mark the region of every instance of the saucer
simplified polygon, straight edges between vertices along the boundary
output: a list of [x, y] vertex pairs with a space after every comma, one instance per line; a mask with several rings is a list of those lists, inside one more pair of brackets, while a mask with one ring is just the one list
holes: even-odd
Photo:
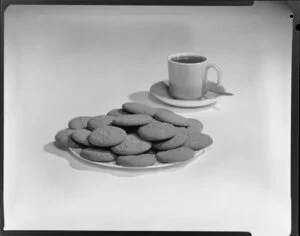
[[[186, 100], [174, 99], [174, 98], [170, 96], [168, 89], [169, 89], [169, 84], [168, 80], [164, 80], [166, 81], [161, 81], [156, 83], [151, 86], [150, 91], [151, 95], [152, 95], [159, 100], [169, 105], [175, 106], [178, 107], [184, 107], [188, 108], [195, 107], [199, 107], [208, 106], [213, 104], [217, 102], [217, 100], [221, 95], [217, 94], [213, 92], [207, 91], [203, 98], [196, 100]], [[215, 84], [210, 82], [209, 86], [214, 86], [212, 85]]]

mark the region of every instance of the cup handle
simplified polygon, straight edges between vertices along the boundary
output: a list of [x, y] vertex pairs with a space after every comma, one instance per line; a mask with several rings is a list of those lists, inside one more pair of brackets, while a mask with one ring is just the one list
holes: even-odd
[[214, 69], [217, 73], [218, 80], [217, 81], [217, 86], [221, 85], [222, 81], [221, 75], [221, 71], [219, 67], [213, 64], [209, 64], [207, 67], [207, 71], [210, 69]]

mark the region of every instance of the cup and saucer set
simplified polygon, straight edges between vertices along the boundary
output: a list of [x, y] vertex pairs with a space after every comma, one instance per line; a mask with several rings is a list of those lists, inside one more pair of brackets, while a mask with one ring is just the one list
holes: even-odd
[[[217, 102], [220, 96], [230, 96], [234, 94], [225, 91], [225, 88], [220, 84], [222, 83], [221, 76], [221, 70], [216, 65], [209, 63], [206, 57], [195, 53], [176, 53], [168, 57], [168, 64], [169, 80], [160, 81], [152, 85], [150, 89], [150, 94], [162, 102], [172, 106], [189, 108], [209, 106]], [[218, 78], [216, 83], [207, 80], [208, 69], [213, 69], [217, 71]]]

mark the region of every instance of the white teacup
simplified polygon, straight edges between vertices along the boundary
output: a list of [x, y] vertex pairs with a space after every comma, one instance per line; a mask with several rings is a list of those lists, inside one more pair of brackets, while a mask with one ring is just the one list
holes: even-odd
[[169, 85], [169, 92], [171, 96], [178, 99], [189, 100], [194, 100], [202, 98], [206, 91], [207, 74], [208, 70], [212, 68], [217, 71], [218, 77], [217, 85], [221, 85], [221, 73], [220, 69], [216, 66], [208, 62], [207, 58], [199, 54], [193, 53], [177, 53], [169, 56], [168, 59]]

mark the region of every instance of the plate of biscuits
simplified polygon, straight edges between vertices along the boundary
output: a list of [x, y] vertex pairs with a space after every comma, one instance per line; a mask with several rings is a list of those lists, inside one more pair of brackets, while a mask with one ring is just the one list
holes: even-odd
[[189, 162], [197, 158], [206, 152], [213, 142], [212, 138], [208, 135], [203, 133], [203, 125], [201, 121], [191, 118], [186, 118], [177, 114], [170, 110], [163, 108], [156, 108], [140, 103], [127, 102], [122, 105], [122, 108], [110, 110], [107, 114], [93, 117], [89, 116], [82, 116], [76, 117], [69, 121], [68, 128], [59, 131], [55, 136], [56, 146], [62, 149], [67, 150], [74, 156], [90, 164], [95, 164], [99, 166], [122, 169], [152, 169], [178, 165]]

